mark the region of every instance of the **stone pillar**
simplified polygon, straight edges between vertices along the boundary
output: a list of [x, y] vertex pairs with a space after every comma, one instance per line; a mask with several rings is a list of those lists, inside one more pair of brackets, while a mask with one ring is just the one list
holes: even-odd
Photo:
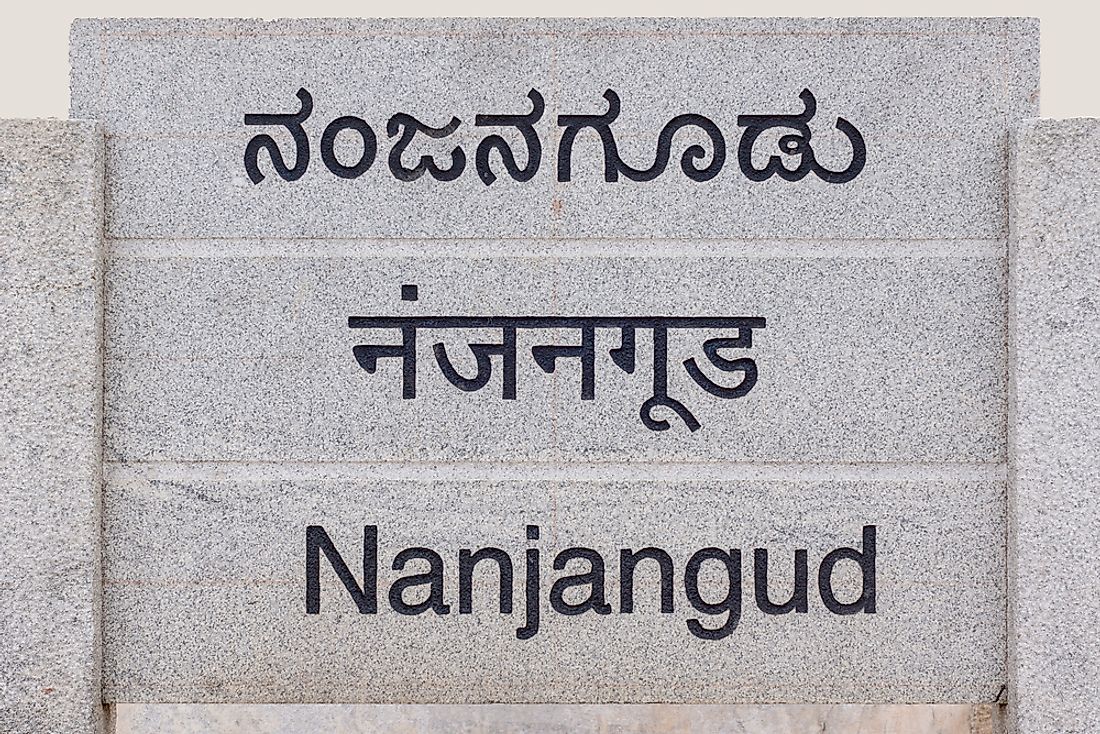
[[51, 120], [17, 121], [0, 121], [0, 528], [0, 729], [7, 734], [100, 734], [108, 728], [101, 700], [101, 552], [100, 531], [102, 376], [102, 134], [95, 123]]
[[1100, 120], [1045, 120], [1026, 122], [1017, 134], [1012, 169], [1012, 234], [1010, 248], [1010, 368], [1012, 403], [1009, 420], [1011, 493], [1010, 500], [1010, 704], [1017, 734], [1071, 734], [1096, 730], [1100, 715], [1100, 563], [1097, 557], [1100, 546]]

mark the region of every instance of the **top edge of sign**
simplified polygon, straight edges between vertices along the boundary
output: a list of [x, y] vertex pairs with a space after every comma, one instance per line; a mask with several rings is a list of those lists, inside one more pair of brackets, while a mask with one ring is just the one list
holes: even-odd
[[985, 32], [1009, 28], [1038, 30], [1040, 18], [1027, 16], [954, 17], [883, 17], [879, 16], [794, 18], [788, 17], [576, 17], [532, 18], [495, 16], [475, 18], [453, 17], [327, 18], [178, 18], [160, 17], [138, 18], [75, 18], [72, 24], [73, 31], [97, 27], [112, 30], [148, 30], [174, 26], [178, 29], [210, 27], [239, 27], [243, 29], [269, 29], [273, 26], [312, 28], [335, 26], [367, 29], [380, 26], [435, 27], [447, 25], [457, 29], [474, 29], [504, 26], [508, 29], [569, 30], [611, 29], [630, 30], [648, 28], [678, 27], [686, 30], [707, 28], [714, 30], [721, 27], [742, 32], [782, 30], [787, 33], [800, 26], [804, 32], [862, 32], [873, 29], [901, 32]]

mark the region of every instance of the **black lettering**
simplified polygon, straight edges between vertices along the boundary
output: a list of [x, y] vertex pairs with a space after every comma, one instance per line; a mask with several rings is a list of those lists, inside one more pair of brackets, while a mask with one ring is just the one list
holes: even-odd
[[[866, 162], [866, 145], [861, 133], [846, 119], [838, 117], [834, 127], [847, 137], [852, 147], [852, 160], [844, 171], [832, 171], [824, 168], [816, 160], [811, 141], [812, 135], [809, 125], [817, 110], [816, 97], [807, 89], [803, 89], [799, 96], [804, 108], [802, 114], [738, 115], [737, 125], [746, 128], [742, 135], [738, 150], [738, 160], [741, 171], [749, 180], [759, 182], [776, 175], [788, 181], [799, 181], [811, 172], [826, 182], [839, 184], [849, 182], [861, 172]], [[790, 170], [784, 165], [782, 156], [771, 155], [764, 169], [757, 169], [752, 162], [752, 153], [755, 142], [765, 131], [776, 127], [788, 128], [797, 132], [781, 136], [778, 141], [781, 154], [798, 157], [798, 166]]]
[[473, 581], [472, 579], [475, 566], [483, 560], [491, 560], [497, 562], [500, 589], [499, 608], [501, 614], [511, 614], [513, 605], [513, 566], [510, 556], [499, 548], [484, 548], [472, 553], [467, 549], [460, 549], [459, 554], [459, 614], [472, 614]]
[[514, 180], [524, 182], [533, 178], [540, 165], [542, 149], [538, 135], [533, 125], [540, 120], [545, 108], [543, 97], [537, 90], [531, 89], [527, 95], [532, 104], [532, 112], [521, 115], [477, 114], [475, 118], [475, 126], [514, 126], [523, 137], [527, 147], [527, 164], [523, 169], [518, 166], [513, 152], [505, 139], [497, 134], [487, 136], [478, 146], [475, 157], [476, 171], [485, 185], [491, 185], [497, 178], [490, 166], [490, 152], [496, 149], [506, 170]]
[[[358, 177], [368, 170], [375, 160], [377, 151], [377, 141], [374, 132], [365, 121], [357, 117], [345, 116], [335, 120], [327, 126], [322, 136], [321, 145], [321, 152], [322, 160], [328, 169], [340, 178], [353, 179]], [[346, 166], [339, 162], [335, 153], [335, 141], [338, 134], [344, 130], [351, 130], [358, 133], [361, 139], [363, 150], [358, 161], [350, 166]]]
[[[821, 598], [827, 608], [836, 615], [849, 615], [861, 612], [873, 614], [876, 610], [876, 526], [870, 525], [863, 528], [863, 551], [845, 547], [835, 549], [825, 556], [819, 568], [818, 581]], [[833, 571], [837, 563], [845, 559], [855, 561], [860, 567], [862, 579], [862, 589], [860, 597], [852, 603], [842, 603], [837, 599], [832, 586]]]
[[659, 548], [648, 547], [635, 552], [629, 549], [620, 549], [620, 613], [633, 613], [634, 607], [633, 590], [635, 569], [639, 561], [648, 559], [658, 562], [660, 572], [661, 593], [660, 594], [660, 613], [672, 613], [674, 609], [673, 595], [674, 575], [673, 561], [667, 552]]
[[451, 165], [447, 168], [441, 168], [435, 161], [434, 157], [426, 155], [421, 156], [415, 166], [409, 168], [402, 163], [403, 154], [417, 133], [422, 133], [433, 139], [445, 138], [455, 132], [462, 122], [459, 118], [453, 117], [445, 126], [437, 128], [425, 124], [405, 113], [397, 113], [390, 118], [387, 124], [387, 132], [390, 137], [400, 136], [391, 149], [388, 160], [388, 165], [391, 172], [398, 180], [407, 182], [417, 180], [426, 172], [435, 179], [441, 181], [451, 181], [457, 179], [462, 173], [466, 164], [466, 156], [461, 147], [456, 146], [451, 152]]
[[[417, 615], [432, 609], [437, 615], [448, 615], [451, 609], [443, 601], [443, 584], [444, 564], [439, 554], [429, 548], [416, 547], [404, 549], [393, 560], [392, 570], [402, 570], [410, 560], [423, 560], [428, 562], [430, 570], [425, 573], [411, 575], [397, 579], [389, 589], [389, 602], [394, 611], [403, 615]], [[404, 602], [404, 591], [419, 586], [430, 585], [430, 593], [424, 601], [411, 604]]]
[[[521, 640], [530, 639], [538, 633], [540, 621], [540, 584], [539, 549], [529, 547], [526, 551], [526, 570], [525, 589], [526, 617], [525, 626], [516, 630], [516, 637]], [[537, 541], [540, 536], [540, 528], [536, 525], [526, 525], [526, 535], [528, 540]]]
[[[466, 344], [476, 363], [476, 372], [469, 376], [458, 372], [442, 340], [431, 347], [442, 376], [461, 391], [474, 392], [486, 387], [493, 375], [496, 357], [500, 358], [502, 400], [517, 400], [517, 347], [519, 330], [544, 329], [578, 329], [581, 344], [535, 344], [530, 350], [538, 367], [551, 374], [556, 370], [557, 359], [574, 357], [580, 360], [580, 400], [595, 399], [597, 329], [618, 330], [622, 343], [609, 351], [614, 364], [628, 374], [635, 373], [637, 357], [636, 330], [652, 329], [652, 396], [640, 404], [639, 417], [649, 431], [669, 431], [671, 422], [661, 414], [666, 411], [682, 420], [690, 432], [700, 430], [700, 422], [685, 403], [669, 394], [669, 329], [736, 329], [738, 336], [711, 339], [703, 342], [703, 350], [713, 366], [725, 372], [739, 372], [744, 375], [740, 383], [732, 387], [715, 383], [700, 369], [694, 358], [682, 362], [691, 377], [709, 393], [725, 399], [742, 397], [751, 391], [758, 380], [756, 361], [746, 357], [729, 358], [721, 350], [752, 348], [752, 330], [766, 328], [765, 317], [693, 316], [349, 316], [348, 328], [398, 330], [402, 333], [401, 344], [358, 344], [351, 351], [364, 372], [376, 373], [379, 358], [402, 358], [402, 396], [406, 399], [416, 398], [417, 330], [500, 329], [500, 339]], [[409, 284], [402, 285], [402, 300], [418, 301], [417, 291]]]
[[[689, 559], [685, 571], [685, 593], [694, 610], [710, 615], [715, 615], [728, 612], [727, 621], [719, 628], [707, 628], [698, 620], [692, 619], [687, 621], [688, 630], [699, 639], [715, 640], [724, 638], [733, 632], [739, 624], [741, 609], [741, 553], [739, 549], [731, 549], [728, 553], [721, 549], [710, 547], [699, 550]], [[728, 588], [725, 598], [716, 602], [708, 602], [704, 600], [699, 588], [699, 573], [706, 560], [718, 561], [725, 566], [728, 576]]]
[[666, 168], [672, 153], [672, 143], [677, 132], [688, 127], [697, 127], [709, 138], [712, 148], [709, 165], [698, 169], [695, 164], [707, 158], [707, 152], [703, 146], [696, 144], [688, 146], [680, 157], [681, 170], [693, 181], [707, 181], [717, 176], [724, 164], [726, 156], [726, 145], [724, 137], [716, 124], [704, 116], [696, 114], [679, 114], [665, 125], [658, 136], [657, 150], [653, 164], [644, 169], [633, 168], [622, 161], [611, 127], [621, 111], [621, 99], [613, 89], [606, 89], [603, 96], [608, 106], [607, 112], [597, 115], [558, 115], [558, 126], [564, 128], [558, 146], [558, 182], [570, 182], [572, 175], [572, 155], [575, 139], [582, 130], [590, 129], [597, 133], [602, 145], [604, 157], [604, 181], [618, 182], [620, 173], [630, 180], [644, 182], [656, 179]]
[[268, 134], [257, 135], [248, 142], [244, 155], [244, 165], [251, 181], [257, 185], [266, 178], [259, 168], [259, 150], [266, 150], [277, 174], [286, 181], [294, 181], [302, 177], [307, 171], [310, 159], [310, 148], [308, 136], [304, 129], [303, 124], [313, 111], [313, 98], [307, 90], [300, 88], [296, 94], [301, 108], [296, 113], [274, 114], [244, 114], [244, 122], [245, 126], [261, 126], [280, 125], [286, 127], [295, 144], [295, 161], [293, 167], [287, 166], [283, 155], [274, 139]]
[[764, 549], [756, 549], [754, 553], [754, 587], [757, 606], [767, 615], [782, 615], [793, 611], [803, 613], [808, 612], [808, 566], [807, 551], [802, 549], [795, 550], [795, 577], [791, 598], [783, 604], [776, 604], [771, 601], [768, 594], [768, 551]]
[[[605, 565], [602, 556], [594, 549], [574, 547], [565, 549], [555, 557], [553, 564], [554, 570], [565, 570], [568, 561], [576, 559], [588, 561], [591, 569], [584, 573], [565, 576], [556, 580], [551, 589], [550, 596], [551, 605], [554, 610], [565, 615], [578, 615], [590, 610], [602, 615], [611, 613], [611, 608], [605, 599]], [[589, 586], [590, 590], [586, 599], [577, 603], [567, 603], [564, 599], [565, 592], [573, 587]]]
[[617, 150], [618, 170], [631, 180], [644, 182], [653, 180], [663, 173], [669, 161], [673, 139], [677, 131], [690, 126], [697, 127], [709, 137], [712, 147], [711, 162], [703, 168], [696, 168], [694, 162], [706, 159], [707, 153], [704, 147], [697, 144], [690, 145], [684, 151], [680, 159], [681, 170], [692, 180], [702, 182], [707, 181], [718, 175], [724, 165], [726, 157], [726, 145], [724, 137], [715, 123], [702, 115], [694, 114], [684, 114], [676, 117], [666, 124], [659, 135], [656, 156], [653, 164], [647, 169], [635, 169], [618, 159]]
[[306, 614], [320, 614], [320, 554], [323, 552], [330, 565], [349, 593], [361, 614], [374, 614], [377, 610], [377, 526], [364, 526], [363, 539], [363, 588], [360, 587], [323, 527], [313, 525], [306, 527]]

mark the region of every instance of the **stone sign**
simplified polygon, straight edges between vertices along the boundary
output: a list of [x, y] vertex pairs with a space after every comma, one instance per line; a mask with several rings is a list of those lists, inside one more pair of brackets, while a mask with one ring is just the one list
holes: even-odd
[[1004, 580], [1006, 121], [1035, 115], [1035, 27], [1025, 21], [513, 21], [85, 22], [74, 27], [73, 117], [102, 120], [108, 136], [107, 210], [105, 687], [109, 700], [484, 701], [993, 701], [1004, 680]]
[[1038, 112], [1038, 25], [1026, 19], [655, 20], [541, 20], [77, 21], [72, 32], [72, 117], [87, 120], [84, 179], [98, 182], [87, 208], [103, 215], [102, 238], [84, 281], [96, 301], [77, 334], [51, 333], [94, 376], [89, 471], [103, 535], [89, 525], [71, 542], [103, 549], [83, 559], [103, 613], [92, 614], [92, 676], [104, 702], [321, 703], [1003, 703], [1017, 663], [1016, 591], [1014, 535], [1033, 516], [1012, 514], [1017, 442], [1030, 416], [1014, 400], [1020, 361], [1013, 235], [1041, 210], [1012, 198], [1012, 130]]

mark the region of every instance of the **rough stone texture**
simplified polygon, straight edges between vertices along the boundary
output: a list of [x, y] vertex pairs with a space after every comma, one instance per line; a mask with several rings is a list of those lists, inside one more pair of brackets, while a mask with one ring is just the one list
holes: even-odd
[[381, 705], [339, 706], [291, 705], [273, 706], [203, 705], [120, 705], [117, 734], [313, 734], [320, 731], [330, 734], [609, 734], [680, 734], [700, 731], [709, 734], [806, 734], [824, 732], [872, 734], [994, 734], [998, 731], [994, 707], [953, 705], [897, 705], [893, 706], [705, 705], [570, 706], [566, 705], [424, 706]]
[[[993, 246], [972, 248], [971, 256], [945, 257], [914, 248], [908, 257], [888, 257], [889, 246], [806, 258], [791, 247], [773, 257], [745, 248], [741, 257], [697, 256], [638, 257], [619, 244], [619, 256], [561, 256], [561, 249], [524, 257], [359, 257], [341, 253], [284, 255], [262, 240], [247, 254], [229, 256], [220, 242], [172, 255], [178, 243], [128, 243], [114, 252], [108, 277], [107, 452], [118, 461], [539, 461], [998, 462], [1004, 460], [1004, 263]], [[720, 384], [736, 385], [742, 376], [713, 370], [700, 348], [705, 338], [736, 335], [736, 330], [674, 330], [669, 337], [669, 394], [683, 401], [703, 425], [695, 434], [669, 412], [672, 428], [660, 434], [644, 427], [638, 409], [652, 393], [651, 330], [638, 329], [638, 370], [628, 375], [613, 363], [607, 351], [618, 344], [618, 330], [598, 330], [595, 401], [581, 401], [579, 359], [564, 359], [553, 375], [542, 372], [531, 355], [532, 344], [578, 344], [579, 330], [519, 331], [516, 400], [502, 400], [499, 356], [490, 383], [478, 392], [463, 392], [444, 379], [431, 345], [441, 340], [461, 373], [477, 371], [467, 342], [500, 340], [499, 329], [424, 330], [420, 334], [416, 399], [401, 400], [401, 362], [380, 359], [378, 372], [369, 375], [354, 361], [353, 345], [401, 343], [397, 329], [348, 329], [347, 317], [355, 315], [743, 315], [767, 317], [768, 327], [754, 332], [752, 349], [724, 352], [757, 359], [759, 383], [743, 398], [724, 400], [703, 392], [681, 364], [694, 356]], [[400, 283], [420, 283], [419, 302], [399, 300]]]
[[[119, 701], [701, 701], [989, 702], [1004, 684], [1005, 273], [1008, 129], [1037, 110], [1037, 23], [1010, 19], [536, 20], [80, 21], [73, 28], [73, 113], [101, 119], [107, 132], [108, 275], [105, 449], [112, 463], [108, 505], [108, 698]], [[334, 524], [344, 545], [371, 516], [405, 539], [449, 550], [497, 536], [517, 552], [529, 513], [554, 532], [608, 551], [661, 537], [678, 556], [709, 543], [822, 551], [855, 540], [863, 523], [883, 528], [879, 614], [843, 618], [817, 613], [765, 619], [748, 611], [735, 635], [709, 647], [687, 634], [681, 613], [553, 617], [537, 640], [521, 645], [497, 614], [417, 618], [303, 615], [303, 526], [317, 517]], [[498, 372], [482, 392], [463, 393], [442, 380], [429, 348], [439, 338], [469, 375], [468, 334], [422, 334], [417, 400], [401, 401], [395, 362], [369, 376], [351, 358], [355, 344], [393, 342], [393, 333], [351, 331], [348, 315], [760, 315], [769, 321], [753, 338], [760, 382], [735, 402], [715, 399], [687, 380], [680, 362], [700, 350], [701, 332], [672, 341], [670, 392], [698, 413], [701, 431], [648, 432], [637, 419], [650, 379], [648, 357], [628, 376], [609, 363], [610, 332], [599, 333], [596, 401], [579, 401], [576, 364], [545, 376], [530, 359], [536, 335], [520, 333], [518, 400], [501, 401]], [[590, 130], [577, 141], [574, 182], [556, 182], [557, 115], [600, 113], [610, 86], [624, 105], [614, 128], [623, 158], [639, 167], [651, 161], [659, 129], [676, 114], [705, 113], [726, 135], [726, 168], [710, 182], [690, 182], [678, 164], [697, 132], [678, 133], [669, 170], [653, 182], [602, 182], [600, 151]], [[839, 169], [849, 153], [834, 125], [841, 115], [863, 131], [868, 166], [852, 183], [748, 181], [737, 168], [738, 114], [797, 114], [803, 86], [818, 95], [812, 145], [822, 164]], [[520, 113], [532, 87], [545, 94], [542, 168], [532, 181], [482, 184], [473, 171], [477, 113]], [[292, 111], [299, 85], [314, 93], [311, 168], [295, 183], [272, 177], [254, 186], [242, 161], [250, 137], [271, 132], [288, 147], [286, 131], [245, 127], [243, 114]], [[397, 182], [384, 165], [392, 144], [384, 123], [398, 111], [438, 126], [455, 114], [464, 121], [452, 140], [417, 139], [407, 157], [465, 147], [469, 167], [458, 181]], [[337, 179], [320, 163], [320, 133], [338, 115], [361, 115], [378, 136], [379, 158], [361, 178]], [[773, 129], [752, 154], [759, 165], [780, 140]], [[397, 300], [403, 283], [420, 284], [418, 304]], [[573, 344], [576, 333], [542, 333], [542, 343]]]
[[1100, 717], [1100, 640], [1096, 632], [1100, 611], [1100, 568], [1094, 555], [1100, 540], [1100, 418], [1100, 367], [1096, 356], [1100, 348], [1100, 120], [1030, 121], [1019, 130], [1014, 162], [1012, 269], [1013, 297], [1011, 318], [1013, 401], [1011, 422], [1013, 498], [1011, 671], [1015, 726], [1018, 734], [1081, 734], [1095, 731]]
[[[943, 239], [1005, 237], [1007, 131], [1014, 122], [1038, 113], [1038, 23], [1027, 19], [710, 19], [186, 20], [78, 20], [72, 35], [72, 115], [102, 120], [109, 134], [108, 231], [112, 237], [484, 237], [619, 237], [906, 238]], [[701, 113], [719, 125], [727, 144], [727, 163], [716, 179], [694, 183], [680, 171], [680, 154], [692, 142], [713, 148], [697, 130], [678, 133], [668, 170], [655, 181], [606, 183], [601, 177], [602, 155], [591, 130], [578, 139], [570, 184], [555, 181], [558, 114], [600, 114], [608, 108], [601, 95], [609, 86], [620, 94], [623, 109], [613, 128], [623, 159], [639, 168], [651, 164], [661, 126], [679, 114]], [[868, 166], [851, 184], [835, 185], [818, 180], [750, 182], [737, 168], [738, 114], [800, 114], [803, 87], [818, 96], [813, 143], [819, 161], [841, 170], [852, 155], [846, 139], [834, 127], [842, 116], [861, 130], [868, 143]], [[473, 127], [476, 113], [525, 114], [531, 87], [545, 96], [546, 110], [537, 128], [543, 144], [542, 166], [533, 180], [520, 184], [506, 176], [486, 187], [473, 171], [476, 146], [493, 129]], [[305, 126], [313, 144], [310, 169], [292, 184], [273, 177], [255, 186], [241, 163], [247, 143], [256, 134], [274, 132], [292, 160], [287, 131], [243, 125], [243, 114], [296, 112], [300, 85], [312, 93], [315, 107]], [[401, 111], [437, 127], [456, 116], [463, 122], [452, 138], [435, 142], [418, 135], [405, 159], [433, 153], [446, 165], [456, 141], [466, 150], [467, 170], [457, 181], [398, 182], [386, 168], [388, 118]], [[348, 114], [368, 121], [378, 141], [379, 158], [361, 178], [347, 181], [329, 173], [320, 160], [320, 137], [327, 123]], [[754, 153], [761, 166], [777, 143], [778, 135], [762, 139]], [[349, 142], [341, 160], [352, 162], [361, 150]], [[523, 162], [519, 136], [504, 130]]]
[[0, 121], [0, 332], [0, 519], [0, 557], [4, 570], [0, 585], [0, 730], [7, 734], [92, 734], [103, 730], [100, 696], [100, 564], [102, 252], [102, 134], [95, 123], [72, 121], [4, 121]]
[[[996, 700], [1004, 678], [1003, 575], [1004, 512], [1004, 482], [920, 478], [867, 481], [709, 479], [705, 481], [531, 480], [387, 480], [353, 476], [316, 480], [271, 464], [214, 468], [209, 475], [147, 465], [114, 466], [107, 486], [105, 610], [106, 701], [455, 703], [460, 702], [980, 702]], [[711, 628], [726, 617], [699, 615], [683, 594], [684, 563], [697, 549], [710, 546], [743, 549], [740, 625], [724, 640], [701, 640], [689, 633], [686, 620], [700, 618]], [[305, 614], [304, 539], [309, 524], [322, 525], [361, 580], [363, 525], [378, 525], [379, 613], [362, 616], [323, 559], [320, 614]], [[826, 609], [817, 590], [817, 569], [825, 553], [840, 546], [862, 548], [862, 525], [877, 525], [877, 613], [839, 616]], [[565, 616], [549, 609], [550, 582], [566, 573], [550, 569], [554, 555], [570, 545], [594, 548], [606, 558], [608, 615]], [[390, 570], [399, 549], [421, 545], [436, 549], [444, 559], [446, 615], [400, 616], [389, 607], [386, 592], [397, 577], [424, 569]], [[476, 579], [473, 614], [458, 614], [456, 585], [458, 549], [503, 548], [514, 559], [516, 599], [512, 615], [499, 614], [492, 568]], [[634, 614], [620, 613], [618, 549], [665, 548], [675, 560], [674, 613], [658, 614], [656, 574], [638, 568]], [[770, 550], [770, 588], [774, 601], [790, 598], [793, 550], [809, 550], [809, 613], [767, 617], [754, 605], [751, 549]], [[523, 557], [527, 546], [542, 549], [541, 631], [529, 641], [514, 636], [525, 620]], [[854, 562], [835, 573], [839, 598], [858, 599], [860, 578]], [[729, 584], [716, 574], [704, 577], [703, 599], [722, 599]], [[541, 526], [541, 540], [526, 542], [525, 524]]]

